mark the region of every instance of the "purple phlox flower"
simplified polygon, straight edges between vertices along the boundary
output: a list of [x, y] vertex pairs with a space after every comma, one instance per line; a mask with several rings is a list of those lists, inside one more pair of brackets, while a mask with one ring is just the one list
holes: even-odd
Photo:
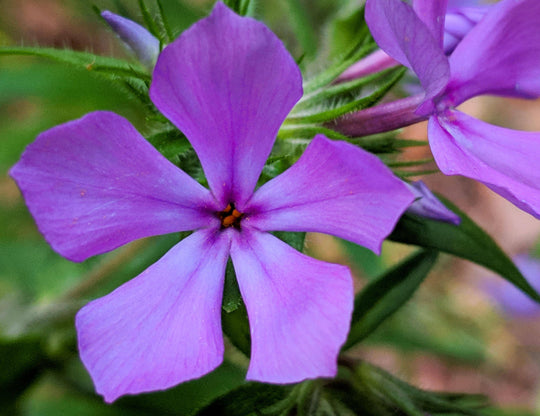
[[[458, 44], [463, 38], [481, 19], [489, 9], [490, 5], [479, 5], [477, 0], [449, 0], [444, 22], [444, 30], [443, 34], [444, 38], [443, 48], [446, 55], [450, 55]], [[379, 49], [354, 64], [345, 71], [338, 77], [337, 81], [340, 82], [348, 81], [396, 66], [401, 64], [383, 50]]]
[[536, 0], [504, 0], [492, 6], [476, 26], [463, 38], [450, 57], [445, 56], [442, 46], [443, 40], [441, 25], [446, 12], [446, 1], [416, 0], [413, 7], [398, 0], [366, 0], [366, 19], [376, 41], [388, 54], [415, 72], [425, 92], [424, 101], [416, 112], [429, 118], [428, 135], [432, 152], [441, 172], [450, 175], [459, 174], [478, 180], [536, 218], [540, 217], [540, 172], [537, 168], [537, 156], [540, 152], [540, 133], [516, 131], [488, 124], [457, 111], [455, 107], [470, 98], [482, 94], [490, 94], [526, 98], [539, 97], [540, 90], [540, 2]]
[[461, 41], [468, 33], [484, 16], [489, 10], [492, 4], [482, 4], [477, 0], [448, 0], [448, 8], [445, 15], [444, 29], [443, 48], [446, 55], [450, 55]]
[[[519, 289], [507, 281], [502, 281], [493, 279], [486, 282], [483, 286], [484, 290], [507, 315], [514, 317], [536, 317], [540, 316], [540, 305], [526, 295]], [[532, 257], [527, 254], [522, 254], [513, 258], [516, 265], [531, 285], [536, 291], [540, 291], [540, 259]]]
[[447, 208], [429, 189], [422, 180], [411, 183], [405, 183], [414, 195], [416, 199], [407, 210], [407, 212], [418, 216], [458, 225], [460, 224], [461, 218], [456, 214]]
[[224, 350], [220, 319], [226, 261], [230, 255], [249, 318], [252, 349], [247, 379], [281, 384], [336, 374], [338, 353], [348, 334], [353, 304], [353, 288], [349, 268], [312, 259], [273, 236], [269, 231], [311, 231], [332, 234], [379, 252], [382, 242], [414, 198], [412, 194], [377, 157], [345, 142], [332, 141], [318, 134], [298, 161], [284, 173], [254, 190], [279, 128], [292, 107], [303, 96], [300, 70], [279, 39], [259, 21], [238, 16], [218, 2], [210, 16], [196, 23], [160, 53], [149, 93], [157, 108], [188, 137], [200, 160], [210, 187], [209, 191], [160, 155], [125, 119], [111, 112], [96, 112], [41, 133], [11, 171], [41, 232], [57, 252], [77, 262], [143, 237], [187, 230], [196, 230], [141, 274], [104, 297], [90, 302], [75, 316], [80, 355], [98, 390], [109, 403], [122, 395], [163, 389], [208, 373], [221, 364]]
[[131, 20], [115, 14], [109, 11], [103, 11], [101, 15], [115, 33], [123, 42], [128, 49], [133, 52], [140, 62], [149, 69], [153, 69], [160, 51], [160, 41], [145, 28]]

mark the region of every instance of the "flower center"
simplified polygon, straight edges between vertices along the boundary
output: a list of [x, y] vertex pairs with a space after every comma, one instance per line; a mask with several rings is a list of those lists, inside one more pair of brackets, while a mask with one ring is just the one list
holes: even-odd
[[232, 227], [238, 229], [242, 228], [240, 226], [241, 218], [245, 215], [237, 210], [236, 209], [234, 203], [230, 202], [227, 207], [222, 211], [217, 212], [217, 216], [221, 221], [221, 229]]

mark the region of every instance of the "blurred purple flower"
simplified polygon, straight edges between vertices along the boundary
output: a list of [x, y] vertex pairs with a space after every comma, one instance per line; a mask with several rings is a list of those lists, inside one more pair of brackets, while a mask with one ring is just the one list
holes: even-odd
[[240, 290], [249, 316], [252, 346], [247, 379], [275, 383], [297, 382], [307, 378], [334, 376], [337, 370], [337, 355], [348, 333], [353, 303], [353, 289], [349, 268], [312, 259], [286, 245], [267, 231], [312, 231], [334, 234], [379, 252], [383, 241], [414, 197], [377, 157], [347, 143], [332, 141], [320, 135], [315, 137], [300, 159], [291, 168], [253, 192], [282, 121], [303, 93], [300, 70], [279, 39], [260, 22], [236, 15], [219, 2], [210, 16], [195, 24], [160, 53], [149, 94], [157, 107], [187, 136], [198, 155], [211, 190], [207, 190], [160, 155], [124, 118], [109, 112], [96, 112], [41, 133], [11, 170], [42, 233], [56, 251], [77, 262], [142, 237], [196, 229], [147, 270], [108, 295], [87, 304], [76, 316], [80, 355], [98, 390], [109, 403], [122, 395], [163, 389], [208, 373], [222, 363], [224, 349], [220, 321], [224, 275], [228, 256], [232, 258]]
[[489, 10], [492, 4], [482, 4], [477, 0], [448, 0], [448, 7], [445, 15], [443, 48], [446, 55], [450, 55], [461, 41], [484, 16]]
[[[488, 94], [526, 98], [534, 98], [540, 96], [540, 2], [536, 0], [504, 0], [492, 6], [489, 11], [458, 45], [450, 57], [444, 55], [442, 24], [446, 10], [446, 0], [416, 0], [413, 7], [399, 0], [366, 0], [366, 19], [376, 41], [383, 50], [416, 73], [425, 92], [424, 100], [416, 112], [416, 116], [429, 117], [428, 135], [432, 152], [441, 172], [450, 175], [459, 174], [478, 180], [533, 216], [540, 218], [540, 172], [537, 168], [537, 160], [540, 153], [540, 133], [516, 131], [488, 124], [456, 110], [456, 106], [477, 95]], [[369, 114], [375, 116], [375, 110]]]
[[115, 33], [123, 42], [129, 50], [133, 52], [140, 62], [148, 68], [153, 69], [160, 51], [160, 43], [158, 39], [150, 33], [147, 29], [128, 19], [108, 11], [103, 11], [101, 15]]
[[[484, 287], [485, 292], [490, 295], [499, 307], [508, 315], [514, 317], [529, 317], [540, 316], [540, 305], [522, 292], [522, 291], [507, 281], [495, 281], [489, 280]], [[540, 259], [532, 257], [526, 254], [522, 254], [517, 256], [513, 259], [516, 265], [531, 285], [536, 291], [540, 291]]]
[[450, 223], [454, 225], [459, 225], [461, 221], [460, 217], [445, 206], [429, 189], [422, 180], [411, 183], [406, 183], [406, 184], [416, 198], [409, 208], [407, 208], [407, 212], [422, 217], [444, 222]]

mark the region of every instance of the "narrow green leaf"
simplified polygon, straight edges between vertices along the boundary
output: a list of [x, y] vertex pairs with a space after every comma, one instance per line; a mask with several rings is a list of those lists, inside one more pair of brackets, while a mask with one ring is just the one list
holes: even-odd
[[226, 269], [224, 287], [222, 305], [223, 310], [228, 313], [232, 312], [239, 308], [242, 304], [242, 300], [233, 265], [231, 260], [227, 261]]
[[103, 20], [104, 20], [102, 16], [101, 15], [101, 10], [97, 5], [93, 4], [92, 7], [93, 12], [94, 12], [98, 19]]
[[306, 234], [305, 232], [291, 232], [277, 231], [272, 233], [277, 237], [291, 246], [298, 251], [303, 252], [304, 245]]
[[15, 409], [15, 402], [18, 398], [36, 379], [47, 364], [47, 360], [43, 351], [40, 340], [36, 338], [28, 338], [30, 339], [11, 340], [0, 340], [0, 367], [2, 370], [0, 373], [0, 408], [8, 414], [12, 414], [7, 409]]
[[410, 147], [427, 146], [429, 142], [423, 141], [409, 140], [397, 139], [394, 132], [388, 132], [390, 133], [385, 133], [355, 138], [349, 138], [348, 141], [361, 147], [373, 153], [382, 154], [401, 152], [403, 148]]
[[387, 166], [392, 168], [397, 167], [414, 167], [433, 162], [435, 160], [432, 158], [425, 158], [416, 160], [408, 161], [387, 161], [383, 160]]
[[294, 139], [298, 138], [311, 139], [318, 134], [323, 134], [327, 137], [332, 139], [348, 141], [350, 138], [335, 131], [321, 126], [305, 124], [307, 125], [288, 125], [286, 124], [281, 127], [278, 133], [278, 139], [287, 139], [291, 138]]
[[[321, 105], [321, 107], [315, 107], [308, 110], [297, 112], [292, 112], [287, 119], [287, 121], [297, 122], [328, 122], [336, 119], [348, 113], [370, 107], [377, 103], [402, 77], [407, 69], [403, 67], [390, 70], [389, 75], [385, 76], [380, 84], [376, 86], [374, 91], [367, 95], [353, 100], [338, 100], [338, 104], [326, 103]], [[326, 107], [330, 104], [330, 108]]]
[[231, 312], [227, 312], [222, 309], [222, 327], [223, 331], [227, 336], [231, 343], [246, 356], [250, 358], [251, 346], [251, 342], [249, 322], [245, 305], [243, 303]]
[[123, 78], [123, 84], [124, 88], [128, 91], [130, 95], [139, 101], [144, 107], [144, 109], [153, 114], [157, 114], [158, 111], [151, 100], [149, 96], [148, 91], [149, 87], [146, 82], [136, 78]]
[[393, 410], [390, 414], [409, 415], [407, 416], [443, 415], [480, 416], [478, 409], [486, 405], [486, 398], [482, 396], [453, 393], [449, 394], [430, 391], [420, 389], [403, 381], [380, 368], [365, 362], [361, 362], [354, 368], [354, 374], [357, 382], [356, 386], [360, 388], [361, 393], [367, 388], [370, 396], [374, 396], [383, 406]]
[[339, 55], [349, 45], [354, 44], [358, 35], [359, 29], [366, 26], [364, 18], [363, 7], [360, 3], [354, 2], [353, 8], [349, 7], [343, 7], [338, 10], [338, 14], [330, 23], [326, 36], [328, 44], [329, 58], [333, 58]]
[[138, 0], [138, 4], [146, 26], [150, 33], [157, 37], [162, 43], [164, 40], [162, 34], [158, 27], [147, 6], [144, 0]]
[[327, 69], [304, 82], [304, 93], [307, 94], [312, 92], [327, 85], [333, 81], [344, 71], [359, 60], [369, 54], [376, 48], [376, 44], [369, 38], [369, 31], [365, 25], [359, 36], [360, 40], [354, 48], [341, 59], [337, 60]]
[[407, 171], [395, 169], [392, 169], [394, 174], [399, 177], [403, 179], [411, 177], [423, 176], [437, 173], [441, 172], [437, 169], [415, 170], [411, 171]]
[[199, 411], [195, 416], [213, 416], [217, 415], [224, 416], [245, 416], [259, 414], [264, 414], [263, 410], [286, 398], [292, 388], [286, 386], [255, 383], [248, 383], [221, 397]]
[[345, 240], [339, 240], [346, 253], [349, 260], [351, 261], [352, 265], [356, 270], [361, 271], [364, 276], [370, 281], [382, 275], [385, 269], [385, 263], [382, 256], [377, 255], [370, 250], [364, 247]]
[[310, 58], [317, 52], [317, 37], [312, 23], [309, 18], [309, 14], [304, 5], [298, 0], [289, 0], [287, 2], [289, 14], [288, 15], [294, 32], [301, 46], [306, 57]]
[[461, 218], [461, 224], [457, 226], [442, 222], [406, 214], [401, 218], [393, 232], [389, 238], [394, 241], [439, 250], [472, 261], [497, 273], [535, 300], [540, 303], [540, 296], [524, 277], [514, 264], [491, 237], [462, 211], [449, 201], [437, 194], [440, 200], [444, 202], [446, 206]]
[[161, 0], [157, 0], [157, 3], [159, 12], [160, 20], [164, 30], [167, 37], [167, 42], [172, 42], [174, 38], [174, 36], [170, 26], [165, 12], [164, 11], [163, 5]]
[[381, 277], [368, 284], [356, 297], [350, 333], [343, 349], [348, 349], [366, 337], [386, 319], [408, 301], [423, 281], [435, 263], [438, 253], [434, 251], [423, 250], [413, 255], [392, 269]]
[[130, 16], [130, 9], [129, 11], [123, 3], [123, 0], [113, 0], [114, 5], [114, 9], [116, 9], [118, 15], [128, 17]]
[[379, 72], [355, 79], [351, 81], [332, 85], [303, 96], [293, 109], [293, 114], [310, 108], [323, 106], [341, 99], [351, 100], [359, 94], [364, 87], [370, 87], [379, 83], [387, 77], [402, 69], [400, 68], [391, 68]]
[[[245, 369], [225, 360], [218, 368], [200, 378], [182, 383], [173, 388], [162, 391], [158, 391], [142, 395], [126, 396], [113, 406], [123, 411], [130, 409], [145, 410], [144, 415], [155, 416], [191, 415], [215, 400], [239, 387], [245, 383]], [[101, 398], [97, 399], [102, 402]]]
[[254, 6], [253, 5], [254, 1], [252, 0], [225, 0], [224, 3], [231, 9], [241, 16], [245, 16], [249, 14], [252, 10]]
[[161, 154], [174, 163], [176, 163], [178, 155], [191, 149], [191, 146], [184, 135], [176, 129], [172, 129], [159, 132], [151, 135], [146, 138]]
[[25, 55], [41, 57], [50, 59], [111, 78], [125, 77], [132, 78], [137, 78], [149, 82], [151, 76], [145, 72], [141, 67], [116, 58], [100, 56], [87, 52], [76, 51], [67, 49], [41, 48], [37, 47], [0, 47], [0, 55]]

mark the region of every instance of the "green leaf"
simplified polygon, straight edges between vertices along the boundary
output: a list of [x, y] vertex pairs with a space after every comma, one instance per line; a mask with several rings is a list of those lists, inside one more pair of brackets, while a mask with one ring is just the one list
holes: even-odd
[[302, 48], [305, 57], [311, 58], [317, 52], [317, 37], [315, 32], [313, 23], [309, 19], [309, 12], [300, 0], [287, 0], [288, 10], [288, 16], [291, 22], [291, 25]]
[[222, 309], [222, 327], [223, 331], [231, 343], [246, 356], [250, 358], [251, 346], [251, 341], [249, 323], [246, 307], [243, 302], [235, 309], [229, 313]]
[[376, 48], [376, 45], [370, 37], [368, 28], [365, 25], [359, 32], [359, 40], [356, 46], [342, 58], [337, 60], [325, 70], [312, 78], [305, 81], [304, 84], [304, 94], [308, 94], [327, 85], [336, 79], [342, 72], [362, 58], [366, 56]]
[[207, 405], [222, 396], [239, 387], [245, 383], [245, 370], [239, 366], [230, 363], [226, 359], [218, 368], [198, 379], [182, 383], [174, 388], [163, 391], [159, 391], [136, 396], [127, 396], [118, 401], [119, 406], [123, 409], [147, 409], [146, 415], [191, 415], [197, 412], [201, 408]]
[[44, 353], [39, 339], [31, 338], [11, 341], [7, 340], [0, 340], [0, 367], [2, 370], [0, 373], [0, 409], [7, 414], [12, 414], [15, 408], [14, 404], [20, 394], [24, 392], [35, 380], [39, 375], [46, 362]]
[[341, 9], [338, 16], [331, 21], [326, 39], [328, 39], [329, 58], [331, 59], [337, 57], [345, 49], [355, 42], [358, 37], [359, 29], [366, 26], [363, 7], [360, 3], [354, 2], [354, 8]]
[[253, 5], [251, 3], [255, 2], [253, 0], [224, 0], [224, 3], [230, 8], [234, 11], [241, 16], [245, 16], [249, 14], [252, 9]]
[[361, 271], [366, 278], [370, 281], [379, 276], [385, 271], [385, 263], [382, 256], [377, 255], [370, 250], [364, 247], [345, 240], [339, 240], [347, 255], [355, 269]]
[[225, 278], [223, 296], [222, 307], [225, 312], [230, 313], [234, 311], [239, 308], [242, 304], [242, 298], [237, 281], [233, 265], [231, 260], [229, 259], [226, 266]]
[[304, 245], [306, 234], [305, 232], [291, 232], [277, 231], [272, 233], [274, 235], [291, 246], [298, 251], [303, 252]]
[[167, 16], [167, 15], [164, 10], [163, 5], [161, 0], [156, 0], [157, 2], [159, 14], [160, 22], [167, 37], [166, 41], [171, 42], [174, 40], [174, 36], [168, 21]]
[[378, 279], [370, 283], [356, 296], [351, 328], [348, 339], [343, 348], [348, 349], [363, 339], [376, 329], [379, 325], [410, 299], [423, 281], [435, 263], [438, 252], [425, 250], [411, 256]]
[[535, 300], [540, 303], [540, 296], [524, 277], [514, 264], [491, 237], [464, 213], [449, 201], [437, 194], [439, 199], [445, 203], [447, 207], [461, 217], [461, 224], [457, 226], [442, 222], [406, 214], [401, 218], [393, 232], [389, 238], [394, 241], [439, 250], [472, 261], [497, 273]]
[[151, 135], [146, 138], [161, 154], [174, 163], [178, 163], [178, 155], [191, 149], [191, 146], [184, 135], [176, 129], [162, 131]]
[[469, 365], [475, 365], [486, 360], [487, 352], [487, 347], [481, 339], [482, 335], [480, 331], [473, 328], [464, 328], [463, 322], [453, 317], [448, 317], [445, 311], [440, 311], [432, 305], [410, 308], [406, 308], [413, 305], [406, 304], [399, 314], [395, 314], [384, 323], [377, 331], [373, 333], [364, 341], [364, 345], [372, 345], [376, 346], [387, 345], [402, 352], [424, 352], [444, 358], [465, 363]]
[[354, 366], [355, 387], [360, 390], [361, 394], [365, 394], [389, 412], [380, 412], [380, 414], [411, 416], [440, 415], [457, 415], [480, 416], [478, 409], [486, 405], [486, 400], [484, 396], [455, 393], [442, 393], [423, 390], [413, 386], [397, 378], [382, 369], [365, 362], [361, 362]]
[[143, 70], [139, 65], [129, 63], [123, 60], [110, 57], [105, 57], [86, 52], [76, 51], [68, 49], [62, 49], [31, 47], [0, 47], [0, 55], [24, 55], [41, 57], [54, 60], [80, 69], [90, 71], [94, 73], [114, 79], [119, 77], [126, 78], [134, 78], [150, 82], [150, 75]]
[[151, 13], [144, 0], [138, 0], [138, 4], [143, 18], [146, 26], [150, 33], [160, 40], [160, 43], [163, 43], [165, 40], [161, 31]]
[[300, 386], [298, 397], [297, 414], [299, 416], [314, 416], [318, 414], [318, 411], [321, 404], [322, 394], [322, 388], [320, 384], [315, 380], [310, 380], [303, 382]]
[[513, 408], [509, 409], [504, 409], [489, 408], [481, 412], [482, 416], [538, 416], [537, 412], [530, 411]]
[[379, 82], [369, 86], [373, 89], [369, 94], [351, 100], [349, 96], [343, 99], [325, 101], [320, 105], [304, 110], [297, 111], [293, 110], [286, 120], [287, 123], [297, 123], [328, 122], [334, 120], [350, 112], [357, 111], [373, 106], [402, 78], [406, 71], [405, 67], [399, 67], [391, 69], [384, 73]]
[[259, 414], [264, 414], [263, 410], [286, 398], [292, 388], [281, 385], [272, 385], [256, 383], [248, 383], [219, 398], [209, 405], [198, 412], [195, 416], [213, 416], [217, 415], [224, 416], [245, 416]]
[[335, 84], [303, 96], [299, 102], [295, 106], [293, 110], [293, 114], [300, 113], [311, 108], [320, 108], [329, 107], [340, 101], [345, 102], [352, 101], [366, 88], [373, 90], [373, 87], [384, 83], [387, 79], [392, 78], [395, 74], [403, 72], [403, 68], [399, 67], [394, 67], [346, 82]]

